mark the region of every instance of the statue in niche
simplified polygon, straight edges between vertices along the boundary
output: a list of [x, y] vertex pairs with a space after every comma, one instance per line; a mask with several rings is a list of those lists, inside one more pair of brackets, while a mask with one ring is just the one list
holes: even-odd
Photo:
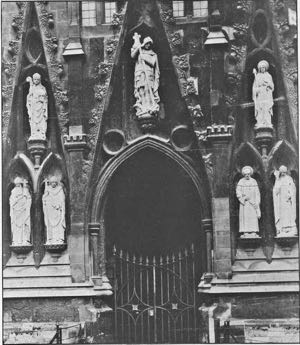
[[48, 98], [47, 94], [46, 89], [41, 83], [41, 78], [40, 74], [36, 73], [32, 77], [27, 77], [26, 81], [30, 83], [29, 92], [27, 96], [27, 102], [26, 104], [29, 118], [31, 133], [29, 140], [46, 140], [46, 136], [48, 113]]
[[159, 110], [159, 104], [160, 99], [158, 94], [159, 80], [160, 74], [157, 55], [152, 49], [153, 40], [149, 37], [144, 38], [142, 45], [140, 41], [141, 36], [136, 32], [133, 37], [134, 43], [131, 49], [131, 57], [136, 60], [135, 66], [134, 83], [134, 95], [136, 99], [135, 108], [137, 117], [149, 114], [155, 116]]
[[45, 182], [45, 190], [42, 198], [43, 206], [44, 220], [46, 228], [47, 239], [46, 244], [63, 244], [65, 240], [65, 230], [66, 226], [65, 219], [65, 195], [62, 184], [56, 176], [52, 176]]
[[253, 72], [254, 76], [255, 76], [253, 85], [252, 94], [255, 110], [255, 117], [257, 122], [255, 128], [264, 127], [272, 128], [273, 104], [274, 104], [273, 99], [274, 83], [271, 74], [268, 72], [269, 64], [267, 61], [263, 60], [257, 64], [258, 72], [254, 67]]
[[241, 234], [241, 238], [252, 238], [258, 237], [259, 227], [258, 221], [261, 217], [260, 206], [260, 192], [257, 183], [255, 179], [251, 177], [253, 174], [253, 170], [251, 166], [246, 166], [241, 170], [244, 177], [239, 180], [236, 189], [236, 195], [238, 199], [240, 204], [239, 209], [239, 231]]
[[296, 187], [292, 178], [292, 177], [287, 174], [287, 167], [283, 165], [279, 167], [279, 171], [275, 170], [274, 174], [276, 179], [273, 189], [273, 198], [274, 210], [275, 222], [277, 237], [282, 237], [297, 236], [296, 217]]
[[16, 177], [14, 181], [15, 186], [12, 190], [9, 200], [10, 208], [11, 229], [12, 239], [12, 246], [19, 246], [30, 245], [31, 226], [30, 213], [31, 206], [32, 200], [28, 185], [28, 181], [20, 177]]

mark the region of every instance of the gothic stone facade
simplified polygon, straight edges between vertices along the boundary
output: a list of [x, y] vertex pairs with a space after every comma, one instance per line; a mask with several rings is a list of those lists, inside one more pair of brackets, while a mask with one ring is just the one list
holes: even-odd
[[[296, 129], [298, 125], [296, 0], [227, 0], [217, 1], [119, 0], [115, 2], [44, 1], [38, 2], [2, 2], [2, 122], [3, 171], [2, 192], [4, 339], [9, 343], [23, 342], [49, 343], [59, 325], [64, 342], [181, 342], [187, 339], [191, 342], [299, 342], [299, 255], [298, 232], [279, 237], [276, 229], [273, 194], [276, 172], [282, 166], [286, 166], [290, 185], [297, 190], [294, 203], [298, 210], [298, 162]], [[260, 213], [254, 236], [240, 236], [240, 205], [235, 192], [244, 166], [250, 166], [260, 194]], [[253, 98], [254, 69], [262, 60], [267, 61], [271, 102], [271, 124], [258, 127], [255, 115], [259, 101]], [[149, 36], [152, 42], [137, 49], [134, 57], [130, 54], [136, 32], [142, 41]], [[137, 114], [135, 103], [152, 105]], [[165, 324], [175, 321], [174, 334]], [[299, 229], [297, 214], [292, 229]], [[131, 299], [125, 294], [137, 290]], [[116, 335], [115, 324], [122, 332]], [[151, 57], [143, 62], [143, 54]]]

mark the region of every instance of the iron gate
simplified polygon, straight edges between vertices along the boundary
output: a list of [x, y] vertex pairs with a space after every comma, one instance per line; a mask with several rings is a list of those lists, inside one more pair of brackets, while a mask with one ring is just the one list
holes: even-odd
[[193, 245], [190, 249], [186, 249], [175, 254], [157, 257], [137, 257], [121, 250], [114, 249], [114, 321], [115, 341], [119, 343], [199, 343], [201, 338], [199, 314], [196, 301], [196, 292], [195, 269], [194, 250]]

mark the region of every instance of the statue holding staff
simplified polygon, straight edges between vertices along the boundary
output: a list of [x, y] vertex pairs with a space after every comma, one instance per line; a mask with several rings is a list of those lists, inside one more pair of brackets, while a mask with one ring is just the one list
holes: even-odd
[[135, 66], [134, 83], [134, 95], [136, 99], [135, 108], [137, 117], [148, 114], [151, 115], [156, 115], [159, 110], [159, 103], [160, 99], [158, 94], [159, 80], [160, 74], [157, 55], [151, 48], [153, 40], [149, 37], [144, 38], [142, 45], [140, 39], [141, 36], [136, 32], [133, 37], [134, 43], [131, 49], [131, 57], [136, 60]]
[[48, 98], [47, 94], [46, 89], [41, 83], [41, 77], [39, 73], [33, 74], [33, 78], [29, 77], [26, 78], [26, 81], [30, 83], [29, 92], [27, 96], [27, 102], [26, 104], [29, 117], [30, 127], [31, 131], [30, 140], [45, 140], [46, 138], [47, 123], [48, 115]]
[[250, 176], [253, 175], [253, 170], [251, 166], [246, 166], [241, 170], [244, 177], [239, 180], [236, 189], [236, 195], [238, 199], [240, 204], [239, 209], [239, 230], [242, 238], [253, 237], [258, 237], [259, 227], [258, 221], [261, 217], [260, 206], [260, 192], [257, 183], [255, 179]]

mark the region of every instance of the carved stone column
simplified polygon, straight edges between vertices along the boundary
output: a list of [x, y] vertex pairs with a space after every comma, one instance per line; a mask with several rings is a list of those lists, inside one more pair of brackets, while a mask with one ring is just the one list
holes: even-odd
[[100, 230], [100, 223], [89, 223], [88, 229], [89, 228], [90, 241], [90, 245], [92, 264], [92, 279], [94, 283], [94, 285], [101, 285], [102, 281], [100, 276], [99, 275], [98, 254], [98, 242]]
[[212, 219], [203, 219], [202, 221], [202, 225], [205, 232], [206, 243], [207, 259], [207, 273], [213, 272], [212, 271], [212, 240], [213, 236]]

